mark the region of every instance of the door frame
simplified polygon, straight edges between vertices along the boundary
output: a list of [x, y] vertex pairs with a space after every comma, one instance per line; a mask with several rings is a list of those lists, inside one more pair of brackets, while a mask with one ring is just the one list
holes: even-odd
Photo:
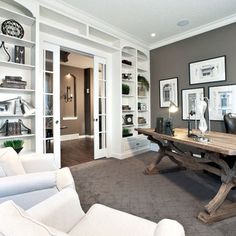
[[[105, 114], [106, 118], [105, 127], [105, 144], [106, 148], [100, 148], [100, 142], [99, 123], [99, 116], [100, 118], [99, 109], [99, 94], [100, 86], [99, 81], [100, 83], [99, 76], [99, 65], [101, 64], [106, 65], [102, 68], [104, 68], [105, 76], [103, 73], [103, 77], [105, 77], [105, 83], [107, 79], [107, 63], [105, 59], [97, 56], [94, 56], [94, 80], [93, 84], [94, 92], [93, 100], [94, 106], [94, 120], [93, 118], [94, 124], [94, 159], [98, 159], [100, 158], [107, 157], [107, 108], [107, 86], [106, 84], [105, 93], [106, 94], [105, 101], [105, 106], [106, 110]], [[104, 135], [103, 131], [101, 134]], [[103, 140], [103, 135], [102, 138]]]
[[45, 84], [44, 86], [45, 80], [45, 58], [44, 51], [52, 51], [53, 53], [53, 90], [52, 94], [53, 98], [53, 111], [52, 115], [53, 121], [53, 134], [52, 138], [53, 142], [53, 153], [48, 153], [42, 152], [46, 155], [53, 155], [56, 166], [59, 168], [61, 167], [61, 150], [60, 152], [61, 147], [60, 140], [58, 137], [60, 137], [60, 105], [58, 105], [58, 101], [60, 98], [60, 83], [55, 83], [56, 79], [60, 77], [60, 65], [56, 63], [61, 61], [60, 60], [60, 47], [57, 45], [48, 42], [44, 42], [40, 45], [43, 46], [40, 48], [42, 52], [43, 56], [42, 61], [43, 76], [42, 87], [42, 92], [43, 100], [42, 110], [43, 138], [43, 149], [44, 151], [47, 140], [46, 142], [44, 131], [45, 133], [45, 120], [44, 113], [45, 111], [43, 109], [45, 105], [45, 91], [43, 91]]
[[[106, 82], [107, 97], [110, 99], [107, 99], [107, 147], [106, 156], [104, 157], [108, 158], [110, 154], [110, 150], [112, 139], [111, 140], [112, 135], [111, 130], [112, 132], [111, 126], [112, 128], [112, 122], [110, 118], [112, 113], [112, 96], [111, 98], [112, 92], [111, 94], [112, 88], [112, 53], [110, 53], [100, 50], [87, 46], [83, 45], [83, 44], [67, 40], [64, 39], [56, 36], [51, 35], [41, 32], [40, 38], [41, 44], [45, 42], [45, 43], [49, 43], [61, 47], [59, 48], [67, 49], [72, 52], [79, 53], [83, 53], [92, 55], [95, 59], [95, 57], [102, 58], [106, 61], [106, 68], [107, 84]], [[42, 51], [42, 49], [40, 46], [40, 51]], [[94, 157], [96, 156], [94, 152]], [[60, 92], [60, 88], [59, 89], [59, 94]], [[59, 85], [60, 86], [60, 82]]]

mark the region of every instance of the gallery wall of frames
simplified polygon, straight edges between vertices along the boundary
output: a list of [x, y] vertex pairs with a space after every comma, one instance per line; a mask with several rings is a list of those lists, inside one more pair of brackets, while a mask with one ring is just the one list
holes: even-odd
[[152, 50], [150, 55], [151, 65], [151, 81], [152, 85], [151, 92], [151, 118], [152, 126], [155, 127], [156, 117], [167, 117], [169, 102], [174, 102], [179, 108], [178, 112], [172, 115], [173, 123], [173, 127], [187, 127], [187, 123], [188, 119], [195, 120], [196, 129], [199, 121], [199, 101], [205, 100], [208, 108], [205, 114], [206, 118], [211, 120], [211, 130], [220, 131], [224, 131], [224, 127], [223, 118], [226, 113], [236, 113], [236, 69], [235, 65], [236, 57], [236, 51], [233, 38], [236, 36], [236, 24], [232, 24], [185, 40], [168, 45], [164, 47]]

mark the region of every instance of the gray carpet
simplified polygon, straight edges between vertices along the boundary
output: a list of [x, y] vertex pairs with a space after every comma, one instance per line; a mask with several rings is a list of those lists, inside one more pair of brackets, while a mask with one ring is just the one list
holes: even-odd
[[[88, 163], [80, 164], [71, 168], [72, 173], [75, 180], [77, 191], [79, 194], [83, 209], [87, 211], [92, 204], [99, 203], [142, 217], [157, 222], [161, 219], [166, 218], [176, 219], [185, 226], [186, 236], [236, 236], [236, 217], [231, 218], [211, 225], [205, 225], [195, 218], [198, 213], [203, 207], [215, 194], [219, 186], [220, 182], [214, 178], [201, 172], [183, 171], [172, 173], [148, 176], [141, 174], [146, 165], [155, 160], [155, 152], [149, 152], [147, 153], [123, 160], [110, 159], [93, 161]], [[169, 160], [165, 160], [160, 163], [160, 168], [170, 167], [172, 164]], [[229, 199], [236, 200], [236, 189], [230, 195]]]

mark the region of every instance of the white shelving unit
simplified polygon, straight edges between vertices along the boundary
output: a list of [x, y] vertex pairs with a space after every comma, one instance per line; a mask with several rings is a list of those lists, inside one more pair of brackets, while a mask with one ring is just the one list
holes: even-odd
[[[129, 106], [130, 111], [125, 110], [124, 112], [122, 108], [122, 117], [123, 121], [122, 128], [122, 132], [126, 127], [126, 134], [129, 130], [129, 135], [136, 136], [135, 128], [140, 126], [145, 127], [149, 127], [150, 119], [150, 113], [148, 109], [150, 104], [150, 94], [148, 90], [138, 81], [138, 76], [145, 77], [149, 82], [149, 60], [147, 55], [141, 51], [136, 49], [132, 47], [124, 46], [121, 53], [122, 57], [121, 61], [122, 73], [122, 84], [128, 85], [130, 89], [130, 93], [126, 95], [122, 94], [122, 107]], [[125, 125], [125, 117], [131, 115], [133, 116], [133, 125]], [[122, 133], [123, 139], [126, 136]], [[126, 79], [123, 78], [126, 73]], [[124, 63], [126, 60], [127, 64]]]
[[[21, 13], [22, 7], [20, 10], [17, 6], [13, 7], [9, 5], [9, 9], [6, 7], [0, 7], [0, 22], [10, 19], [14, 19], [21, 24], [24, 30], [24, 35], [22, 39], [0, 33], [0, 41], [5, 43], [5, 45], [11, 57], [9, 62], [7, 56], [2, 53], [0, 57], [0, 84], [5, 77], [6, 76], [21, 76], [23, 80], [27, 82], [26, 89], [0, 87], [0, 102], [10, 99], [16, 98], [19, 96], [26, 101], [34, 106], [35, 96], [35, 50], [36, 42], [35, 44], [36, 34], [36, 21], [34, 17], [26, 15]], [[24, 125], [32, 130], [30, 134], [26, 134], [22, 131], [22, 135], [17, 135], [5, 136], [6, 132], [5, 128], [0, 131], [0, 147], [3, 147], [3, 143], [7, 140], [21, 139], [24, 140], [24, 147], [21, 153], [28, 153], [35, 152], [35, 115], [31, 115], [26, 117], [22, 115], [20, 108], [18, 107], [15, 112], [13, 109], [9, 112], [3, 111], [5, 110], [0, 111], [0, 127], [2, 127], [6, 121], [11, 122], [17, 122], [19, 119], [23, 121]], [[25, 48], [25, 64], [20, 64], [15, 62], [14, 55], [15, 46], [21, 46]], [[14, 106], [20, 106], [16, 102]]]
[[[142, 126], [144, 128], [150, 127], [150, 88], [149, 89], [145, 88], [143, 89], [144, 86], [139, 81], [139, 76], [141, 76], [145, 78], [149, 81], [149, 86], [150, 86], [149, 63], [149, 59], [147, 55], [143, 52], [139, 50], [137, 50], [137, 101], [138, 105], [137, 109], [138, 113], [138, 127]], [[141, 123], [140, 120], [144, 119], [146, 121], [145, 123]]]
[[[123, 119], [122, 128], [122, 134], [123, 138], [125, 136], [125, 132], [128, 132], [127, 136], [129, 136], [133, 135], [135, 126], [136, 124], [136, 103], [135, 105], [136, 96], [136, 51], [134, 48], [130, 47], [123, 47], [121, 55], [122, 55], [121, 59], [122, 75], [121, 73], [122, 83], [122, 90], [124, 85], [129, 87], [129, 94], [124, 95], [122, 91], [122, 121]], [[133, 111], [134, 112], [128, 112], [125, 108], [125, 112], [123, 112], [125, 105], [129, 109]], [[132, 124], [126, 124], [127, 117], [129, 117], [128, 119], [132, 120]]]
[[[120, 103], [121, 110], [120, 113], [121, 118], [120, 120], [121, 122], [119, 127], [120, 131], [114, 128], [114, 133], [120, 134], [120, 141], [116, 140], [121, 144], [120, 149], [117, 145], [113, 148], [116, 149], [116, 156], [119, 158], [123, 158], [137, 154], [148, 150], [150, 142], [142, 135], [138, 135], [138, 133], [134, 130], [139, 127], [145, 128], [150, 127], [150, 88], [148, 91], [138, 80], [138, 75], [146, 78], [150, 86], [149, 63], [149, 52], [144, 50], [138, 49], [134, 46], [128, 46], [124, 44], [120, 54], [120, 71], [121, 75], [120, 78], [120, 88], [121, 86], [120, 95], [121, 98]], [[130, 90], [129, 94], [123, 94], [122, 87], [123, 84], [128, 85]], [[130, 124], [130, 118], [126, 124], [127, 116], [132, 118], [132, 124]], [[116, 84], [114, 88], [116, 90], [118, 84]], [[143, 88], [140, 90], [141, 86]]]

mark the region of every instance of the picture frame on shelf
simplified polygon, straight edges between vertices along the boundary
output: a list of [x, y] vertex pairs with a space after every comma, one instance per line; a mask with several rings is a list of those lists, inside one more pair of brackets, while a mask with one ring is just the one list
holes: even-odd
[[11, 101], [7, 102], [9, 101], [3, 101], [5, 102], [0, 102], [0, 116], [9, 115], [14, 115], [15, 113], [15, 102]]
[[190, 85], [206, 83], [210, 83], [214, 82], [225, 81], [226, 79], [226, 56], [220, 56], [218, 57], [212, 58], [204, 60], [201, 60], [189, 63], [189, 81]]
[[21, 46], [15, 45], [14, 56], [14, 62], [16, 63], [25, 64], [25, 47]]
[[225, 114], [230, 113], [236, 113], [236, 102], [235, 104], [236, 98], [236, 84], [231, 84], [233, 85], [212, 86], [208, 87], [209, 98], [210, 102], [210, 120], [221, 121], [222, 121]]
[[172, 78], [164, 79], [159, 81], [159, 85], [160, 91], [159, 90], [160, 100], [160, 107], [163, 108], [168, 108], [170, 104], [170, 101], [174, 103], [177, 107], [178, 105], [178, 77], [174, 77]]
[[138, 111], [147, 111], [147, 104], [146, 103], [138, 102]]
[[[198, 105], [201, 99], [203, 99], [205, 95], [205, 89], [202, 87], [203, 88], [186, 89], [182, 89], [181, 95], [182, 105], [182, 119], [185, 120], [195, 120], [193, 119], [199, 120], [200, 118], [198, 108], [199, 107]], [[195, 114], [191, 116], [190, 113]]]

